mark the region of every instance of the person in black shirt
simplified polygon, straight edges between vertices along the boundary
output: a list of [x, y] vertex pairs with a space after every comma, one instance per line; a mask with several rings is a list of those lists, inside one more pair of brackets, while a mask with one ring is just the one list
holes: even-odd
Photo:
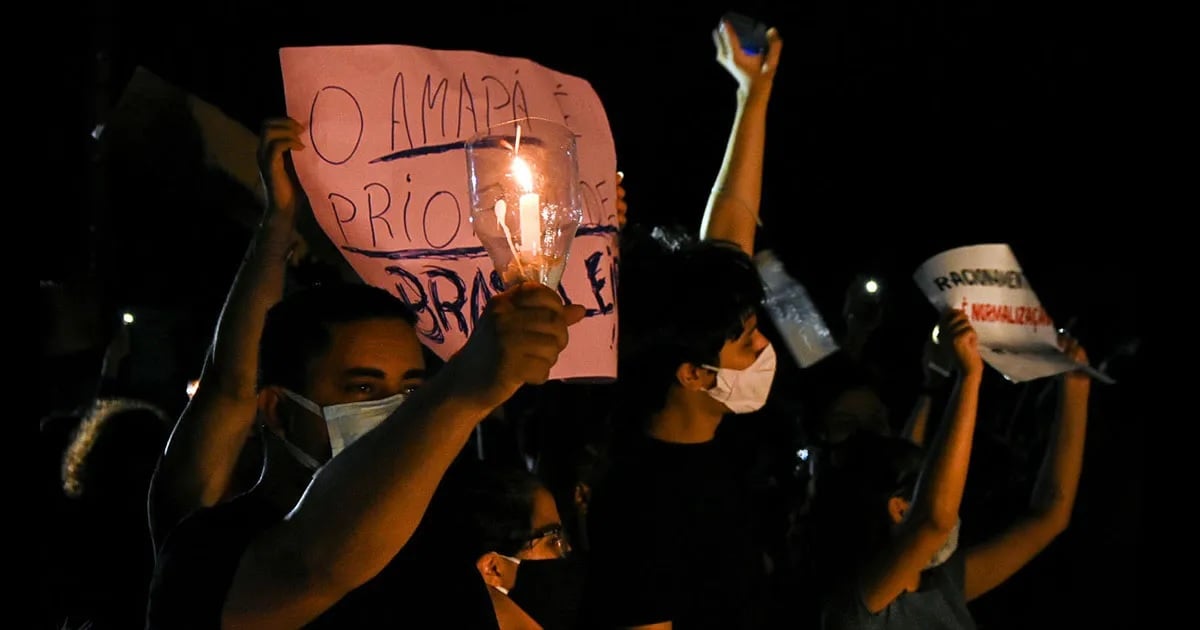
[[758, 328], [757, 309], [763, 298], [763, 285], [752, 259], [760, 197], [766, 110], [783, 42], [773, 28], [768, 33], [768, 48], [757, 55], [744, 51], [730, 25], [723, 20], [714, 34], [719, 61], [738, 81], [738, 109], [725, 156], [702, 223], [702, 241], [659, 246], [663, 238], [639, 241], [636, 233], [623, 234], [620, 382], [624, 409], [619, 420], [633, 430], [616, 430], [618, 436], [608, 477], [595, 489], [589, 510], [590, 568], [584, 607], [586, 621], [600, 627], [755, 628], [765, 576], [763, 555], [754, 542], [754, 524], [731, 462], [714, 438], [724, 415], [752, 412], [763, 407], [774, 376], [775, 353]]
[[[188, 414], [181, 418], [170, 440], [183, 450], [160, 488], [173, 488], [172, 479], [206, 480], [205, 467], [196, 466], [197, 474], [174, 475], [210, 455], [223, 462], [227, 478], [246, 431], [257, 422], [265, 453], [262, 475], [252, 490], [227, 502], [209, 502], [169, 529], [159, 549], [147, 614], [147, 628], [408, 627], [495, 628], [496, 618], [482, 581], [470, 562], [454, 562], [444, 541], [460, 536], [446, 520], [424, 518], [438, 484], [478, 423], [524, 384], [544, 382], [567, 340], [567, 326], [582, 318], [582, 308], [565, 306], [555, 292], [539, 284], [521, 284], [492, 298], [467, 345], [426, 383], [424, 358], [409, 308], [384, 290], [362, 285], [325, 285], [291, 294], [267, 310], [265, 320], [234, 313], [242, 334], [218, 338]], [[270, 122], [264, 129], [260, 168], [268, 185], [268, 208], [263, 230], [270, 231], [293, 220], [298, 187], [284, 168], [284, 152], [302, 149], [299, 124], [289, 119]], [[231, 292], [231, 303], [264, 285], [243, 267]], [[245, 375], [258, 373], [257, 387], [246, 387]], [[252, 299], [240, 302], [257, 309], [262, 303]]]

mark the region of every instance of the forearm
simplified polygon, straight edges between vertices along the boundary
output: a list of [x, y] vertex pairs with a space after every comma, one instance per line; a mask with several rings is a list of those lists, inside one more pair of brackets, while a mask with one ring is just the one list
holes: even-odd
[[951, 529], [957, 520], [965, 483], [973, 441], [978, 401], [978, 393], [982, 377], [982, 372], [971, 372], [961, 376], [956, 383], [948, 410], [948, 416], [943, 422], [930, 447], [930, 453], [918, 484], [913, 503], [913, 512], [927, 516], [937, 528]]
[[738, 90], [737, 111], [722, 163], [707, 204], [701, 227], [701, 238], [727, 240], [736, 243], [749, 254], [753, 254], [754, 239], [759, 219], [766, 129], [766, 115], [770, 92], [768, 87], [754, 87], [747, 91]]
[[924, 446], [929, 415], [932, 407], [932, 396], [926, 392], [922, 392], [918, 396], [908, 419], [903, 429], [903, 436], [919, 446]]
[[214, 505], [220, 501], [230, 486], [238, 459], [251, 431], [256, 412], [254, 400], [220, 405], [211, 400], [216, 394], [198, 391], [177, 422], [151, 480], [149, 496], [150, 525], [156, 540], [193, 510]]
[[313, 620], [346, 594], [377, 575], [410, 539], [445, 471], [466, 442], [474, 426], [491, 410], [489, 404], [455, 389], [449, 364], [438, 377], [413, 394], [395, 413], [375, 429], [361, 437], [319, 471], [294, 509], [283, 521], [251, 543], [242, 556], [223, 607], [223, 626], [255, 628], [299, 627]]
[[[301, 501], [285, 523], [291, 546], [305, 556], [305, 564], [327, 571], [336, 588], [354, 588], [379, 572], [407, 541], [419, 523], [432, 496], [447, 469], [467, 441], [474, 427], [501, 401], [467, 394], [456, 386], [453, 365], [448, 365], [439, 376], [412, 395], [386, 422], [351, 445], [317, 474]], [[371, 480], [370, 487], [361, 487], [361, 480]], [[346, 492], [358, 484], [357, 491]]]
[[1060, 530], [1065, 528], [1073, 508], [1082, 467], [1084, 445], [1086, 438], [1087, 406], [1090, 384], [1086, 377], [1066, 376], [1060, 386], [1058, 408], [1047, 446], [1047, 450], [1035, 484], [1031, 502], [1032, 511], [1036, 516], [1053, 521]]
[[233, 282], [219, 319], [211, 353], [211, 363], [207, 364], [201, 380], [201, 387], [218, 388], [224, 396], [240, 397], [253, 397], [256, 391], [257, 367], [257, 355], [267, 313], [282, 298], [288, 257], [294, 244], [293, 229], [294, 219], [281, 211], [268, 211], [253, 239]]
[[175, 490], [186, 503], [195, 503], [191, 508], [210, 506], [220, 500], [229, 485], [237, 461], [253, 427], [257, 414], [256, 400], [211, 400], [220, 396], [210, 392], [207, 396], [198, 392], [181, 416], [167, 443], [160, 467], [160, 473], [171, 480]]
[[1058, 412], [1050, 435], [1047, 452], [1034, 487], [1031, 514], [1001, 534], [974, 546], [967, 552], [964, 592], [968, 602], [1004, 582], [1052, 542], [1067, 526], [1073, 506], [1081, 468], [1086, 429], [1086, 418], [1089, 381], [1077, 375], [1069, 375], [1061, 385]]
[[236, 463], [256, 418], [257, 410], [257, 353], [268, 309], [281, 299], [287, 258], [291, 246], [292, 220], [280, 212], [268, 212], [249, 246], [223, 307], [212, 346], [206, 356], [198, 388], [173, 429], [151, 484], [150, 501], [152, 528], [170, 527], [192, 510], [217, 504], [228, 489]]

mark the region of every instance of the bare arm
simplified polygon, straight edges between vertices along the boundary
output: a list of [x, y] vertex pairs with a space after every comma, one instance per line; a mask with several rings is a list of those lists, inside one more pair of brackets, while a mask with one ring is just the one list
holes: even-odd
[[230, 485], [235, 464], [251, 430], [256, 414], [257, 354], [267, 311], [282, 298], [287, 261], [295, 243], [296, 190], [284, 169], [284, 151], [304, 148], [299, 140], [300, 124], [288, 119], [277, 119], [264, 123], [259, 158], [268, 201], [266, 210], [232, 285], [219, 319], [214, 340], [206, 356], [198, 389], [175, 425], [151, 484], [149, 502], [151, 527], [155, 540], [161, 541], [163, 534], [193, 510], [217, 504]]
[[918, 396], [910, 415], [902, 431], [902, 436], [908, 439], [919, 446], [925, 446], [927, 425], [932, 405], [932, 397], [930, 393], [922, 391]]
[[475, 425], [525, 383], [543, 383], [567, 340], [566, 327], [582, 318], [582, 307], [564, 307], [556, 293], [548, 288], [525, 285], [493, 297], [467, 345], [437, 376], [411, 396], [387, 421], [355, 442], [319, 471], [296, 507], [282, 522], [254, 540], [242, 556], [223, 609], [223, 628], [296, 628], [314, 619], [349, 592], [375, 576], [406, 543], [419, 522], [447, 467], [465, 444]]
[[943, 423], [931, 444], [910, 505], [882, 553], [865, 567], [859, 585], [864, 605], [873, 613], [881, 611], [904, 591], [919, 584], [920, 574], [956, 524], [966, 479], [973, 439], [979, 392], [983, 369], [978, 352], [976, 335], [965, 316], [959, 311], [950, 311], [942, 326], [943, 334], [950, 338], [959, 361], [959, 374], [948, 410], [949, 416]]
[[924, 446], [927, 436], [928, 421], [932, 408], [932, 391], [941, 389], [951, 372], [945, 365], [952, 362], [945, 356], [947, 348], [938, 344], [934, 337], [926, 338], [922, 355], [922, 370], [923, 376], [922, 387], [903, 429], [902, 435], [919, 446]]
[[[1082, 464], [1086, 432], [1088, 399], [1090, 391], [1090, 379], [1084, 373], [1076, 371], [1060, 376], [1060, 389], [1057, 413], [1047, 446], [1047, 451], [1034, 486], [1029, 515], [998, 536], [969, 549], [966, 556], [965, 597], [969, 601], [987, 592], [1005, 581], [1026, 564], [1067, 528], [1074, 505]], [[1087, 363], [1086, 353], [1072, 342], [1065, 351], [1077, 361]]]
[[752, 256], [760, 207], [767, 106], [783, 43], [775, 29], [768, 30], [768, 51], [763, 55], [749, 55], [743, 51], [732, 28], [723, 21], [713, 36], [718, 50], [718, 60], [738, 81], [737, 110], [721, 167], [709, 198], [701, 226], [701, 239], [727, 240], [735, 243], [748, 254]]

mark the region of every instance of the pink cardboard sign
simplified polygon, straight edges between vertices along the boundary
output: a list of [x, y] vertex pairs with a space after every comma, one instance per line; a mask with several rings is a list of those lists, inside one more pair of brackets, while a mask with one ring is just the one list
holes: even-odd
[[418, 331], [424, 343], [445, 360], [464, 345], [489, 298], [502, 289], [501, 279], [471, 226], [464, 141], [489, 126], [526, 116], [560, 121], [577, 135], [584, 218], [575, 238], [559, 290], [565, 301], [585, 306], [588, 317], [571, 329], [571, 339], [550, 376], [560, 379], [616, 377], [617, 307], [615, 289], [618, 262], [614, 144], [600, 99], [586, 81], [545, 68], [528, 60], [464, 51], [439, 51], [407, 46], [382, 45], [289, 48], [279, 50], [288, 114], [306, 126], [303, 140], [308, 149], [293, 154], [295, 168], [321, 227], [362, 279], [405, 300], [418, 314]]

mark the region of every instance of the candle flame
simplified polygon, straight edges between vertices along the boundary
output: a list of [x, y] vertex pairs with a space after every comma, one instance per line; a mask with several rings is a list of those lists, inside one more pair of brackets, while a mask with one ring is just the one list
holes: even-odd
[[531, 171], [529, 167], [521, 157], [513, 157], [513, 174], [516, 178], [519, 184], [524, 188], [526, 192], [533, 192], [533, 180]]

